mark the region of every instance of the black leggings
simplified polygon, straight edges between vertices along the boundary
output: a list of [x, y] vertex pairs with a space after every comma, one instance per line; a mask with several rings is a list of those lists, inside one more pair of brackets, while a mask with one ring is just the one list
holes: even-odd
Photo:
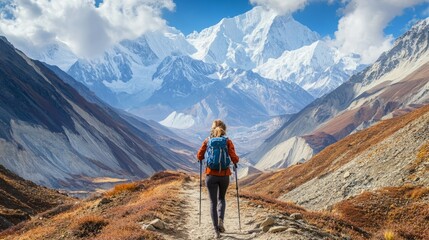
[[229, 183], [229, 176], [218, 176], [206, 175], [206, 186], [207, 186], [211, 203], [211, 216], [214, 228], [217, 229], [218, 225], [218, 218], [224, 219], [226, 204], [225, 197], [226, 193]]

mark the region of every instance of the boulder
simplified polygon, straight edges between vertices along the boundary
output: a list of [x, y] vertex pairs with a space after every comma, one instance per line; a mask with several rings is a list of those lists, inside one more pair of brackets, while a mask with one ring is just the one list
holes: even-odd
[[268, 232], [271, 227], [271, 224], [270, 226], [266, 226], [262, 227], [262, 231], [264, 232]]
[[150, 225], [154, 226], [155, 228], [160, 230], [165, 229], [165, 223], [159, 219], [157, 219], [153, 220], [151, 223], [150, 221]]
[[267, 217], [262, 223], [261, 221], [260, 227], [262, 227], [262, 228], [266, 226], [271, 226], [275, 224], [275, 219], [272, 217]]
[[150, 231], [156, 231], [156, 229], [153, 225], [149, 224], [147, 225], [142, 225], [142, 229]]

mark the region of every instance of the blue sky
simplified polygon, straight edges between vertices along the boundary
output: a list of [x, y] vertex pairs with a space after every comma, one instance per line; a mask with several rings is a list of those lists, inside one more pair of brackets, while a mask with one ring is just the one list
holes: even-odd
[[[194, 31], [200, 31], [219, 22], [223, 18], [227, 18], [236, 16], [250, 10], [254, 6], [247, 0], [174, 0], [176, 6], [174, 11], [165, 11], [162, 16], [167, 20], [168, 24], [180, 30], [186, 35]], [[332, 37], [338, 26], [338, 22], [341, 16], [341, 9], [345, 6], [337, 1], [331, 4], [326, 1], [314, 1], [306, 6], [303, 10], [299, 10], [293, 13], [294, 18], [301, 23], [307, 26], [311, 29], [317, 32], [322, 36], [328, 36]], [[428, 17], [427, 13], [428, 7], [428, 3], [423, 3], [416, 6], [405, 9], [403, 14], [394, 18], [384, 30], [385, 34], [391, 34], [396, 38], [406, 31], [410, 26], [410, 22], [414, 22], [413, 19], [420, 19]]]
[[408, 30], [415, 21], [429, 16], [429, 0], [128, 0], [124, 1], [113, 0], [0, 0], [0, 35], [4, 35], [18, 48], [36, 52], [49, 44], [59, 42], [65, 44], [78, 56], [83, 58], [96, 56], [115, 44], [125, 39], [134, 39], [150, 31], [165, 29], [165, 23], [178, 29], [186, 35], [194, 31], [198, 31], [216, 24], [223, 18], [233, 17], [248, 11], [254, 6], [261, 6], [275, 11], [279, 14], [292, 14], [295, 19], [326, 38], [344, 54], [359, 54], [362, 58], [362, 63], [371, 63], [383, 52], [391, 48], [395, 38]]

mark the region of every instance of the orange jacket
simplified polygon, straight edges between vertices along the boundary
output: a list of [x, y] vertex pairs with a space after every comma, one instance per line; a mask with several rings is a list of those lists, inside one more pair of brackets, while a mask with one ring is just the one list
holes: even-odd
[[[228, 138], [227, 143], [228, 153], [230, 157], [232, 162], [235, 164], [239, 162], [239, 157], [237, 156], [233, 142], [229, 139]], [[207, 167], [205, 172], [207, 175], [222, 176], [227, 176], [231, 175], [231, 171], [230, 168], [229, 168], [225, 170], [218, 171], [220, 170], [213, 170]], [[197, 160], [202, 161], [207, 148], [208, 139], [209, 138], [205, 139], [197, 154]]]

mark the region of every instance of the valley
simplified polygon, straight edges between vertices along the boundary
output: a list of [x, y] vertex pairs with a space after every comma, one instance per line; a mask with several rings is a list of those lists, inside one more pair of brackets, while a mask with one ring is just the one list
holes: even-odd
[[[316, 24], [311, 28], [297, 20], [309, 5], [327, 5], [306, 0], [286, 11], [272, 7], [273, 1], [245, 1], [252, 8], [235, 15], [224, 15], [216, 22], [187, 34], [163, 18], [164, 11], [181, 11], [178, 1], [81, 1], [29, 1], [8, 0], [0, 3], [0, 148], [0, 239], [103, 239], [122, 240], [153, 239], [214, 239], [207, 187], [200, 188], [199, 168], [195, 153], [210, 133], [213, 120], [220, 119], [226, 123], [226, 136], [231, 139], [240, 158], [237, 173], [229, 177], [225, 223], [226, 230], [219, 239], [383, 239], [388, 240], [429, 239], [429, 24], [427, 1], [368, 2], [363, 9], [360, 0], [331, 2], [325, 7], [336, 8], [338, 29], [326, 36]], [[393, 35], [387, 33], [397, 26], [401, 10], [408, 18], [413, 10], [413, 18]], [[35, 20], [25, 22], [29, 28], [22, 28], [20, 21], [30, 16]], [[366, 22], [369, 15], [374, 15], [374, 25]], [[223, 160], [232, 148], [228, 141]], [[345, 25], [352, 26], [357, 35], [345, 29]]]

